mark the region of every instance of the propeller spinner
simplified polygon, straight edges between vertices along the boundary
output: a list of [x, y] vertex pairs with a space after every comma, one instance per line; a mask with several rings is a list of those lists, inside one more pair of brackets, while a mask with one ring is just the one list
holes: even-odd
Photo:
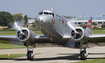
[[22, 31], [18, 31], [17, 36], [20, 40], [23, 40], [27, 38], [28, 34], [29, 33], [25, 30], [20, 30]]

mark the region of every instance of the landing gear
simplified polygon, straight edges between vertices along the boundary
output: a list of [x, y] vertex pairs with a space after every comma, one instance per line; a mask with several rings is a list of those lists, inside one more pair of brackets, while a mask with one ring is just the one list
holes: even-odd
[[81, 47], [80, 50], [80, 54], [81, 60], [86, 60], [88, 55], [88, 53], [86, 49], [87, 48], [87, 44], [86, 47]]
[[33, 60], [33, 59], [35, 55], [34, 50], [33, 51], [34, 47], [32, 48], [27, 47], [27, 59], [29, 60]]
[[81, 55], [81, 60], [86, 60], [88, 55], [84, 49], [82, 52], [81, 50], [81, 54], [80, 57]]

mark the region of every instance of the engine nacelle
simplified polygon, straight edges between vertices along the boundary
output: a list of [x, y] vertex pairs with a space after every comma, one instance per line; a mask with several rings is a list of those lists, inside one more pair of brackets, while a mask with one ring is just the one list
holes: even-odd
[[81, 40], [84, 36], [84, 32], [83, 28], [79, 27], [76, 27], [76, 31], [79, 33], [75, 33], [75, 31], [73, 29], [71, 32], [71, 36], [73, 40], [77, 41]]
[[17, 31], [17, 34], [16, 35], [18, 40], [22, 42], [27, 45], [31, 45], [35, 44], [35, 36], [36, 36], [34, 32], [26, 28], [22, 28], [21, 30]]

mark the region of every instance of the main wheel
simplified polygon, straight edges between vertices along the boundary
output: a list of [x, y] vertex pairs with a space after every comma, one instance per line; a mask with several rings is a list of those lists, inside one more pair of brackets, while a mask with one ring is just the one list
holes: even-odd
[[33, 54], [32, 56], [33, 52], [34, 51], [28, 51], [27, 56], [28, 61], [29, 60], [33, 60]]
[[85, 50], [81, 51], [80, 57], [81, 55], [81, 60], [86, 60], [87, 58], [86, 51]]

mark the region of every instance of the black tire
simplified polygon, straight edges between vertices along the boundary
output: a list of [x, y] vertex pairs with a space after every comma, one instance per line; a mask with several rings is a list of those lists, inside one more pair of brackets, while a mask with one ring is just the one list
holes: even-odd
[[85, 56], [86, 52], [87, 51], [82, 50], [84, 51], [81, 51], [81, 55], [79, 56], [81, 56], [81, 60], [86, 60], [87, 58], [87, 56]]
[[30, 50], [27, 54], [27, 59], [29, 60], [33, 60], [33, 57], [30, 55], [33, 54], [32, 50], [31, 52]]

